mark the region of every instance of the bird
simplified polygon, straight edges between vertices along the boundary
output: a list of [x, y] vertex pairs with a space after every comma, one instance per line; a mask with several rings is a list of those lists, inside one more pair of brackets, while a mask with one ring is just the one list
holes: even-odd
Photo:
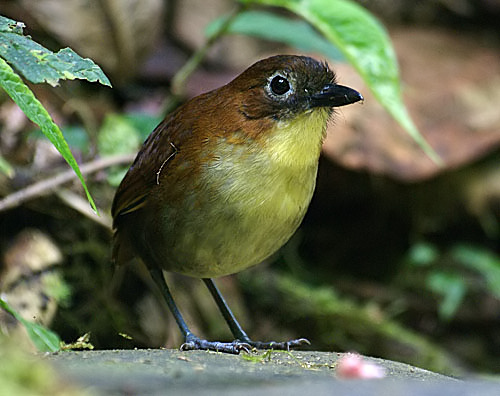
[[[144, 263], [175, 319], [184, 340], [180, 350], [209, 350], [235, 354], [256, 349], [291, 349], [310, 342], [304, 338], [280, 342], [253, 341], [241, 327], [212, 278], [234, 274], [264, 261], [288, 241], [300, 224], [310, 203], [315, 188], [319, 157], [326, 130], [335, 108], [364, 100], [363, 96], [354, 89], [338, 84], [336, 75], [326, 62], [299, 55], [275, 55], [256, 62], [227, 84], [188, 100], [167, 116], [148, 136], [116, 191], [112, 206], [114, 236], [112, 257], [115, 264], [122, 264], [136, 257]], [[164, 271], [203, 279], [235, 338], [232, 342], [211, 341], [203, 339], [191, 332], [176, 304], [167, 284]]]

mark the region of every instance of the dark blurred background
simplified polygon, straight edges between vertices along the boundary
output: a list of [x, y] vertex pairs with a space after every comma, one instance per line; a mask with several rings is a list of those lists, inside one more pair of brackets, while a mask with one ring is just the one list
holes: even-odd
[[[364, 104], [340, 109], [325, 141], [315, 197], [300, 230], [281, 251], [261, 265], [217, 282], [252, 339], [275, 340], [304, 336], [310, 339], [314, 350], [357, 352], [406, 362], [447, 373], [477, 372], [498, 374], [500, 365], [500, 52], [500, 0], [451, 0], [401, 1], [360, 1], [386, 25], [399, 58], [405, 102], [419, 129], [442, 158], [445, 166], [437, 167], [375, 100], [351, 66], [332, 61], [340, 82], [358, 89], [366, 98]], [[127, 2], [78, 0], [5, 0], [0, 3], [0, 14], [27, 24], [26, 33], [53, 51], [68, 46], [99, 64], [110, 78], [114, 89], [81, 82], [63, 82], [60, 87], [30, 86], [62, 129], [79, 163], [95, 162], [107, 156], [134, 152], [160, 119], [169, 102], [172, 77], [205, 41], [204, 30], [211, 21], [233, 10], [235, 3], [228, 0], [132, 0]], [[83, 213], [88, 207], [76, 182], [43, 193], [0, 214], [0, 290], [25, 317], [43, 322], [70, 343], [89, 331], [95, 348], [177, 347], [182, 343], [176, 325], [140, 264], [115, 272], [110, 260], [109, 210], [115, 189], [127, 167], [122, 163], [88, 175], [86, 179], [101, 212], [99, 219]], [[11, 174], [0, 174], [0, 195], [5, 196], [40, 180], [50, 179], [68, 168], [55, 150], [2, 91], [0, 95], [0, 153], [13, 167]], [[281, 44], [233, 34], [218, 41], [185, 86], [188, 98], [226, 83], [253, 62], [272, 54], [299, 52]], [[169, 274], [174, 295], [193, 330], [208, 338], [232, 339], [201, 281]], [[14, 333], [17, 327], [4, 314], [0, 319], [2, 329]]]

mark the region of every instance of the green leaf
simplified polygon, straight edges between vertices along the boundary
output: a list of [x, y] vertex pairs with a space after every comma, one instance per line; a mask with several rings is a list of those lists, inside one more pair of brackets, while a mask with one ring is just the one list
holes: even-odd
[[[108, 114], [105, 119], [98, 135], [98, 145], [99, 153], [104, 156], [133, 153], [137, 152], [137, 150], [140, 144], [139, 131], [135, 129], [133, 123], [123, 116], [116, 114]], [[125, 175], [128, 167], [120, 166], [115, 166], [108, 169], [108, 182], [113, 186], [117, 186], [121, 181]]]
[[72, 154], [60, 130], [41, 103], [36, 98], [33, 93], [20, 78], [4, 60], [0, 58], [0, 85], [21, 109], [31, 121], [38, 125], [47, 138], [48, 138], [73, 169], [77, 175], [84, 189], [88, 199], [93, 209], [97, 212], [97, 209], [86, 185], [77, 163]]
[[[63, 135], [66, 141], [71, 148], [75, 148], [82, 153], [87, 154], [89, 150], [90, 143], [88, 133], [85, 128], [80, 125], [68, 125], [60, 128]], [[29, 135], [29, 139], [45, 139], [45, 136], [42, 131], [38, 128], [34, 128]]]
[[19, 34], [23, 34], [23, 29], [25, 26], [25, 24], [2, 16], [0, 16], [0, 33], [6, 32]]
[[136, 152], [140, 144], [139, 133], [134, 127], [131, 122], [127, 120], [124, 116], [116, 114], [108, 114], [105, 118], [98, 135], [98, 143], [99, 153], [105, 156], [111, 155], [132, 153]]
[[439, 256], [439, 252], [437, 248], [433, 245], [429, 243], [424, 242], [420, 242], [411, 246], [408, 256], [409, 256], [409, 263], [412, 265], [417, 267], [428, 266], [435, 262]]
[[8, 178], [12, 178], [13, 177], [15, 173], [14, 169], [6, 159], [2, 156], [0, 156], [0, 172], [4, 173]]
[[500, 257], [484, 248], [465, 245], [458, 245], [452, 249], [451, 253], [452, 257], [463, 265], [481, 274], [485, 280], [488, 286], [488, 290], [498, 298], [500, 299]]
[[[229, 27], [226, 33], [235, 34], [243, 34], [268, 40], [281, 42], [307, 52], [318, 52], [326, 55], [328, 58], [336, 60], [344, 60], [343, 56], [339, 50], [311, 27], [311, 25], [302, 20], [296, 20], [263, 11], [245, 11], [237, 15]], [[206, 35], [209, 37], [219, 30], [228, 17], [218, 19], [209, 25], [206, 30]]]
[[8, 62], [28, 80], [34, 83], [39, 83], [46, 82], [55, 87], [60, 80], [84, 79], [93, 82], [97, 81], [104, 85], [111, 86], [109, 80], [98, 66], [90, 59], [81, 57], [69, 48], [65, 48], [56, 53], [51, 51], [37, 43], [27, 36], [24, 36], [22, 30], [24, 24], [0, 16], [0, 56]]
[[23, 318], [11, 307], [4, 300], [0, 298], [0, 307], [2, 308], [21, 322], [26, 329], [31, 340], [39, 351], [44, 352], [56, 352], [60, 349], [61, 341], [58, 335], [45, 327], [35, 323], [28, 321]]
[[460, 306], [465, 296], [467, 289], [465, 282], [461, 277], [455, 274], [442, 272], [432, 272], [427, 279], [427, 287], [431, 290], [443, 296], [443, 299], [439, 307], [439, 314], [441, 318], [448, 320], [452, 318]]
[[88, 132], [85, 128], [80, 125], [67, 125], [69, 126], [62, 127], [61, 130], [69, 146], [73, 148], [77, 148], [80, 152], [84, 153], [88, 153], [90, 145], [90, 142]]
[[309, 22], [340, 50], [347, 60], [356, 68], [378, 100], [435, 163], [441, 164], [441, 159], [420, 134], [410, 117], [402, 100], [396, 56], [387, 33], [381, 24], [368, 12], [362, 7], [352, 1], [344, 0], [240, 0], [243, 4], [265, 5], [283, 7], [299, 15]]
[[61, 340], [58, 335], [47, 328], [38, 324], [27, 321], [23, 319], [20, 319], [27, 331], [30, 338], [34, 344], [37, 349], [42, 352], [57, 352], [60, 348]]
[[123, 118], [133, 126], [136, 130], [139, 135], [141, 141], [145, 140], [153, 129], [162, 121], [163, 117], [158, 115], [153, 115], [142, 112], [131, 112], [123, 115]]

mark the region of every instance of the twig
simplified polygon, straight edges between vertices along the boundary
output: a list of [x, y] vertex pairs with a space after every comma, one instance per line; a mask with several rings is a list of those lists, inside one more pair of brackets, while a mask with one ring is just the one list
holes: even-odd
[[200, 64], [208, 51], [218, 39], [224, 35], [237, 16], [247, 7], [240, 4], [223, 22], [217, 31], [212, 34], [207, 40], [203, 46], [193, 53], [191, 57], [175, 75], [172, 80], [171, 85], [171, 90], [172, 96], [166, 106], [166, 113], [168, 113], [175, 107], [176, 107], [181, 98], [185, 95], [185, 86], [188, 79]]
[[[29, 186], [11, 194], [0, 200], [0, 212], [16, 207], [27, 201], [31, 200], [35, 198], [48, 195], [58, 188], [59, 186], [72, 180], [77, 177], [72, 169], [58, 174], [52, 177], [35, 183]], [[119, 155], [96, 159], [79, 167], [83, 175], [93, 173], [102, 169], [104, 169], [114, 165], [125, 164], [132, 162], [136, 154], [128, 154], [124, 155]]]
[[88, 218], [97, 223], [110, 230], [112, 229], [112, 220], [109, 215], [108, 215], [102, 211], [99, 211], [100, 213], [98, 217], [89, 205], [87, 200], [83, 198], [79, 195], [65, 188], [62, 188], [56, 191], [56, 195], [67, 205]]

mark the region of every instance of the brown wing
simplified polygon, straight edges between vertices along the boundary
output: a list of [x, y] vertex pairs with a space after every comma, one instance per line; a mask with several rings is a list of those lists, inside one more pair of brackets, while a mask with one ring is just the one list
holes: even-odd
[[[210, 135], [225, 133], [225, 128], [219, 128], [220, 108], [224, 108], [220, 102], [219, 89], [193, 98], [167, 117], [150, 135], [144, 143], [135, 160], [117, 190], [112, 206], [113, 226], [115, 231], [113, 255], [115, 262], [123, 262], [134, 255], [130, 241], [126, 240], [128, 223], [122, 222], [129, 214], [134, 215], [148, 203], [148, 199], [159, 184], [165, 180], [167, 175], [172, 175], [172, 164], [180, 164], [184, 161], [172, 161], [174, 157], [182, 156], [188, 162], [195, 163], [200, 144]], [[235, 126], [233, 119], [225, 121], [227, 125]], [[187, 172], [183, 169], [181, 176]], [[169, 178], [174, 181], [180, 178]]]
[[159, 181], [160, 174], [167, 171], [169, 161], [175, 156], [185, 140], [191, 133], [190, 125], [185, 125], [178, 117], [178, 110], [167, 117], [162, 123], [157, 126], [144, 143], [136, 158], [118, 188], [112, 205], [113, 227], [115, 231], [113, 253], [113, 261], [118, 264], [128, 262], [135, 254], [128, 240], [122, 238], [127, 238], [127, 232], [123, 227], [121, 221], [126, 215], [139, 210], [145, 205], [151, 192]]
[[115, 195], [112, 207], [112, 214], [114, 221], [114, 227], [116, 228], [119, 217], [125, 214], [133, 212], [143, 207], [151, 191], [158, 182], [160, 174], [165, 171], [169, 162], [177, 153], [179, 148], [184, 140], [190, 133], [190, 128], [177, 122], [177, 112], [175, 112], [166, 118], [162, 123], [157, 126], [144, 143], [135, 160], [119, 186]]

